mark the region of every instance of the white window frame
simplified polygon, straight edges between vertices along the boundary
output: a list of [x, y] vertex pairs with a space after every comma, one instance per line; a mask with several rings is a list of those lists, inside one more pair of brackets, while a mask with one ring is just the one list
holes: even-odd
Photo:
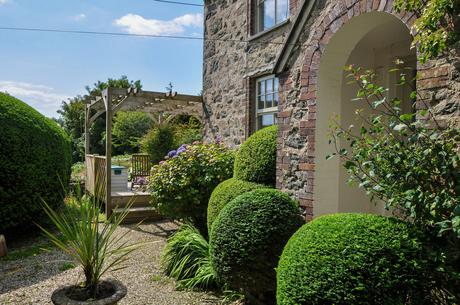
[[[255, 34], [260, 33], [268, 30], [283, 22], [289, 18], [290, 12], [290, 5], [289, 0], [272, 0], [275, 2], [274, 7], [275, 11], [274, 15], [275, 17], [273, 26], [265, 28], [264, 27], [264, 23], [263, 21], [265, 17], [265, 11], [263, 4], [268, 0], [255, 0], [255, 8], [256, 12], [255, 17], [256, 18], [255, 23]], [[281, 20], [277, 20], [278, 16], [278, 11], [277, 13], [278, 6], [279, 5], [277, 5], [279, 1], [287, 1], [287, 5], [288, 13], [286, 17], [286, 19]], [[263, 6], [261, 10], [260, 6]]]
[[[274, 124], [277, 124], [276, 116], [279, 111], [279, 80], [274, 74], [261, 77], [256, 79], [255, 104], [255, 129], [256, 131], [266, 126], [259, 126], [259, 117], [264, 115], [271, 114], [275, 114], [275, 119]], [[276, 102], [275, 101], [275, 93], [278, 97], [277, 104], [278, 105], [267, 108], [259, 109], [259, 100], [261, 96], [265, 97], [270, 94], [273, 96], [272, 103]], [[261, 82], [265, 81], [273, 79], [273, 91], [267, 93], [265, 85], [265, 91], [259, 94], [259, 87]], [[275, 91], [275, 79], [278, 80], [278, 91]], [[266, 100], [265, 98], [264, 103], [265, 107]]]

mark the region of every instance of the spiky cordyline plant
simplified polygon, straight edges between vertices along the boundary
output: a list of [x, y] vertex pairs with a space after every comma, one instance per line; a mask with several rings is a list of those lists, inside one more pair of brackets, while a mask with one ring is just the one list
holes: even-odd
[[113, 213], [105, 222], [99, 223], [99, 215], [101, 211], [97, 200], [80, 195], [77, 190], [77, 195], [69, 200], [75, 209], [65, 209], [61, 212], [54, 211], [46, 202], [42, 202], [44, 210], [57, 229], [58, 233], [54, 233], [49, 230], [39, 226], [52, 243], [75, 259], [81, 266], [83, 270], [85, 278], [84, 287], [91, 298], [96, 298], [98, 293], [98, 285], [103, 275], [109, 270], [116, 271], [124, 268], [123, 263], [128, 259], [128, 255], [137, 248], [138, 244], [133, 244], [123, 240], [129, 231], [117, 235], [115, 231], [126, 216], [130, 205], [117, 215]]

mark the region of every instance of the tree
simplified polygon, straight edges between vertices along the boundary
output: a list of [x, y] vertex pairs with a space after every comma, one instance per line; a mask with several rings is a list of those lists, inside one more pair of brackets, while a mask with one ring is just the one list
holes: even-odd
[[114, 154], [130, 154], [139, 152], [140, 143], [140, 139], [149, 131], [153, 124], [153, 121], [147, 113], [143, 112], [118, 112], [114, 120], [113, 130], [112, 132], [113, 136]]
[[[84, 160], [84, 119], [85, 103], [84, 105], [85, 96], [77, 95], [77, 96], [62, 102], [61, 109], [57, 111], [60, 115], [59, 122], [62, 122], [62, 126], [71, 138], [73, 157], [73, 162], [82, 161]], [[98, 81], [91, 86], [87, 86], [85, 87], [87, 95], [95, 94], [99, 94], [108, 87], [123, 88], [135, 87], [141, 89], [142, 85], [140, 80], [133, 81], [128, 79], [127, 76], [121, 76], [120, 78], [116, 79], [109, 78], [106, 82]], [[105, 134], [105, 116], [100, 116], [90, 128], [92, 152], [99, 154], [105, 154], [105, 148], [104, 144]]]

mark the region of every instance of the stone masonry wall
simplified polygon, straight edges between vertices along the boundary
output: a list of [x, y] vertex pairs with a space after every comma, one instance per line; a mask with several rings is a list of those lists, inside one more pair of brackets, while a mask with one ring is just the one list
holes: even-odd
[[[252, 104], [255, 78], [269, 73], [273, 65], [287, 33], [291, 25], [289, 21], [261, 35], [252, 35], [251, 24], [253, 12], [251, 2], [253, 0], [207, 0], [205, 4], [205, 35], [207, 39], [204, 44], [203, 91], [205, 110], [204, 131], [206, 140], [221, 138], [228, 146], [238, 146], [248, 137], [251, 131], [254, 110]], [[290, 1], [292, 15], [297, 6], [297, 0]]]

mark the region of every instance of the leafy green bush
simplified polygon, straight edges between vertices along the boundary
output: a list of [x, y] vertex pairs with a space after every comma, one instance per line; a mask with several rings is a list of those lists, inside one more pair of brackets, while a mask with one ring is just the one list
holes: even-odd
[[420, 54], [419, 59], [422, 63], [443, 53], [446, 49], [460, 38], [458, 32], [460, 8], [460, 3], [456, 0], [395, 0], [394, 6], [398, 12], [415, 12], [417, 17], [412, 27], [415, 33], [413, 45], [417, 47], [418, 53]]
[[169, 276], [178, 280], [178, 287], [186, 289], [204, 288], [208, 288], [215, 285], [215, 273], [211, 267], [209, 249], [209, 245], [207, 241], [196, 228], [191, 225], [185, 224], [174, 234], [168, 240], [166, 246], [162, 254], [161, 261], [163, 271]]
[[171, 123], [174, 127], [174, 142], [177, 147], [183, 144], [190, 144], [196, 141], [201, 141], [203, 137], [202, 132], [201, 122], [197, 119], [192, 116], [179, 120], [175, 120]]
[[305, 225], [293, 235], [285, 247], [277, 269], [277, 300], [279, 305], [300, 304], [376, 304], [389, 305], [418, 304], [433, 304], [424, 302], [425, 286], [430, 284], [423, 246], [414, 227], [407, 223], [393, 218], [366, 214], [335, 214], [321, 217]]
[[298, 206], [288, 195], [273, 189], [258, 189], [241, 195], [225, 206], [218, 216], [213, 225], [210, 235], [210, 245], [212, 266], [216, 273], [218, 281], [235, 290], [243, 290], [246, 295], [257, 297], [275, 292], [275, 269], [284, 246], [291, 236], [303, 223]]
[[39, 222], [44, 214], [40, 204], [41, 198], [54, 208], [58, 207], [63, 201], [65, 190], [68, 184], [71, 170], [71, 151], [70, 140], [63, 130], [53, 121], [45, 117], [29, 106], [17, 99], [6, 94], [0, 93], [0, 213], [0, 232], [19, 226]]
[[141, 138], [152, 128], [153, 121], [146, 112], [118, 112], [115, 117], [112, 131], [113, 137], [114, 154], [130, 154], [139, 152]]
[[273, 125], [260, 130], [255, 133], [242, 144], [235, 158], [234, 177], [241, 180], [265, 184], [274, 186], [276, 178], [276, 159], [277, 139], [278, 129], [276, 125]]
[[172, 128], [168, 125], [161, 125], [154, 128], [145, 135], [141, 142], [142, 151], [148, 154], [152, 163], [153, 164], [157, 164], [164, 159], [167, 153], [174, 148], [174, 132]]
[[[347, 67], [350, 77], [358, 88], [357, 97], [354, 102], [373, 109], [368, 115], [360, 112], [357, 116], [364, 124], [352, 126], [340, 126], [337, 122], [332, 131], [332, 141], [337, 149], [334, 154], [339, 156], [349, 174], [350, 182], [359, 184], [373, 200], [385, 201], [386, 207], [398, 210], [400, 215], [412, 220], [414, 224], [432, 238], [432, 243], [428, 249], [439, 266], [438, 270], [442, 271], [442, 277], [447, 277], [446, 288], [460, 301], [460, 236], [460, 129], [455, 127], [443, 127], [443, 122], [439, 121], [428, 104], [421, 98], [417, 98], [417, 92], [412, 92], [411, 98], [425, 108], [415, 113], [405, 113], [402, 109], [403, 97], [387, 99], [387, 89], [377, 85], [375, 72], [364, 70], [358, 67]], [[394, 73], [399, 73], [398, 86], [409, 86], [404, 66], [399, 69], [394, 69]], [[346, 145], [347, 149], [341, 147], [339, 143]]]
[[244, 181], [239, 180], [234, 178], [227, 179], [229, 180], [224, 181], [217, 186], [212, 193], [208, 204], [207, 217], [208, 228], [208, 232], [210, 231], [213, 223], [222, 209], [230, 202], [238, 196], [244, 193], [257, 189], [264, 188], [268, 188], [267, 186], [255, 183]]
[[200, 231], [205, 236], [207, 236], [206, 219], [207, 205], [210, 196], [214, 188], [221, 182], [231, 177], [234, 159], [234, 155], [232, 151], [220, 144], [215, 143], [211, 144], [205, 144], [199, 143], [192, 145], [183, 145], [178, 149], [168, 153], [168, 159], [153, 167], [149, 181], [149, 187], [152, 197], [152, 203], [158, 210], [163, 215], [177, 219], [186, 219], [191, 221]]

